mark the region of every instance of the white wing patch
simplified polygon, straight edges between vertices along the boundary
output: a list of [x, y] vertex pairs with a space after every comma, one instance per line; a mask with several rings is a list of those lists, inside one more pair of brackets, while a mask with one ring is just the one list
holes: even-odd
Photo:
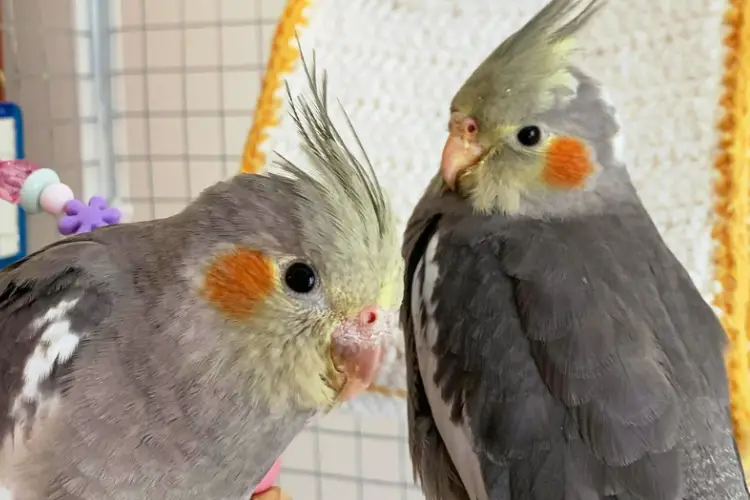
[[34, 424], [53, 415], [59, 406], [59, 396], [55, 393], [45, 393], [44, 383], [51, 375], [56, 363], [60, 364], [69, 360], [80, 343], [81, 336], [72, 330], [69, 313], [79, 302], [79, 298], [61, 301], [43, 315], [33, 320], [30, 327], [36, 331], [43, 330], [37, 345], [25, 363], [23, 371], [23, 384], [10, 409], [10, 415], [14, 421], [14, 429], [0, 441], [0, 500], [14, 500], [14, 495], [11, 489], [16, 468], [26, 457], [28, 442], [34, 441], [45, 427]]
[[21, 392], [14, 402], [11, 413], [18, 420], [24, 420], [24, 404], [41, 403], [41, 385], [50, 375], [56, 363], [60, 364], [68, 361], [75, 351], [80, 340], [80, 336], [72, 331], [70, 321], [67, 316], [68, 312], [77, 304], [78, 299], [72, 300], [63, 300], [56, 306], [47, 311], [41, 318], [37, 318], [32, 324], [32, 328], [37, 329], [45, 328], [38, 344], [25, 364], [23, 374], [23, 384]]
[[[459, 426], [450, 420], [451, 408], [442, 399], [440, 389], [434, 384], [434, 376], [437, 368], [438, 360], [431, 351], [437, 340], [437, 326], [433, 316], [437, 306], [432, 297], [434, 288], [440, 274], [440, 270], [434, 258], [440, 233], [436, 233], [429, 242], [425, 254], [418, 264], [413, 277], [411, 303], [412, 318], [419, 369], [427, 398], [439, 432], [446, 446], [463, 484], [471, 500], [488, 500], [487, 494], [478, 458], [473, 449], [473, 437], [468, 425]], [[426, 311], [426, 324], [422, 326], [422, 303]], [[420, 276], [424, 269], [424, 280], [420, 283]], [[468, 417], [464, 416], [463, 422], [468, 423]]]

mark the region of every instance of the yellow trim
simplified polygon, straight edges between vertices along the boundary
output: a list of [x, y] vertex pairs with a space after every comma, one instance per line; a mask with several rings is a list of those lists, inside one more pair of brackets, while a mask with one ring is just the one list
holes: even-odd
[[299, 28], [307, 25], [308, 20], [304, 12], [306, 8], [310, 6], [310, 0], [288, 0], [285, 8], [281, 15], [274, 36], [269, 59], [261, 90], [256, 106], [253, 123], [244, 147], [241, 168], [241, 172], [248, 173], [257, 173], [263, 168], [266, 162], [266, 155], [261, 149], [261, 145], [268, 137], [268, 130], [278, 125], [280, 120], [279, 114], [282, 107], [282, 100], [278, 95], [286, 75], [292, 72], [295, 64], [299, 57], [299, 51], [293, 42]]
[[719, 150], [715, 165], [718, 179], [715, 187], [717, 220], [713, 233], [717, 246], [715, 256], [716, 276], [722, 287], [714, 302], [723, 312], [722, 321], [730, 340], [730, 347], [727, 354], [727, 366], [730, 383], [730, 402], [735, 437], [741, 454], [747, 458], [750, 451], [750, 365], [748, 357], [750, 325], [750, 239], [748, 222], [750, 214], [750, 6], [746, 0], [731, 0], [724, 19], [729, 32], [724, 39], [726, 50], [725, 62], [724, 91], [720, 104], [724, 113], [719, 123]]
[[[725, 91], [720, 103], [725, 115], [719, 123], [720, 138], [719, 151], [715, 166], [718, 176], [715, 192], [717, 221], [712, 235], [718, 244], [715, 256], [716, 276], [722, 285], [722, 290], [716, 297], [715, 304], [724, 312], [722, 320], [731, 341], [727, 361], [730, 384], [732, 416], [739, 448], [744, 456], [750, 452], [750, 320], [750, 239], [747, 221], [750, 216], [750, 157], [750, 41], [750, 7], [746, 0], [731, 0], [724, 21], [731, 31], [724, 40], [727, 51], [725, 64], [726, 72], [723, 81]], [[265, 164], [266, 158], [260, 147], [267, 138], [269, 129], [278, 125], [282, 102], [278, 95], [285, 75], [290, 73], [300, 56], [293, 42], [297, 29], [308, 23], [303, 11], [311, 4], [311, 0], [289, 0], [276, 29], [268, 67], [256, 108], [253, 124], [244, 147], [241, 171], [253, 173], [261, 170]], [[370, 392], [392, 397], [404, 398], [407, 391], [381, 386], [372, 386]]]

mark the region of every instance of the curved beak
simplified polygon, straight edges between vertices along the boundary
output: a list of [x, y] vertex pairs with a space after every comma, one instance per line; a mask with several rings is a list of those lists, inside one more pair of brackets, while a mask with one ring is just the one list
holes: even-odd
[[345, 381], [339, 392], [339, 399], [348, 400], [366, 391], [374, 381], [382, 365], [387, 349], [387, 340], [391, 334], [386, 315], [381, 309], [374, 307], [366, 307], [355, 318], [342, 322], [334, 332], [332, 340], [332, 355], [337, 369], [344, 375]]
[[482, 157], [484, 150], [474, 137], [469, 137], [458, 127], [451, 126], [449, 136], [444, 146], [441, 159], [441, 174], [446, 185], [452, 190], [456, 189], [457, 180], [462, 172], [468, 168], [478, 163]]

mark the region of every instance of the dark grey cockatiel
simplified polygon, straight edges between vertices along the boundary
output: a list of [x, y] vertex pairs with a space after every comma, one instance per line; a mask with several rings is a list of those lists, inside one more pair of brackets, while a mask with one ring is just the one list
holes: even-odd
[[163, 220], [112, 226], [57, 242], [0, 272], [0, 500], [213, 500], [244, 499], [311, 416], [363, 390], [376, 374], [400, 300], [402, 267], [392, 211], [368, 163], [360, 163], [336, 133], [325, 106], [325, 83], [321, 83], [307, 72], [314, 96], [298, 99], [293, 112], [313, 167], [305, 172], [285, 161], [279, 173], [240, 175], [207, 189], [181, 213]]
[[745, 499], [749, 497], [733, 439], [728, 406], [728, 387], [723, 358], [725, 335], [717, 319], [659, 233], [639, 199], [615, 146], [620, 128], [596, 81], [571, 62], [573, 36], [602, 6], [598, 1], [553, 0], [517, 32], [502, 43], [469, 77], [452, 100], [448, 139], [443, 152], [441, 168], [408, 222], [403, 250], [406, 266], [402, 321], [405, 337], [411, 458], [428, 500], [654, 500]]

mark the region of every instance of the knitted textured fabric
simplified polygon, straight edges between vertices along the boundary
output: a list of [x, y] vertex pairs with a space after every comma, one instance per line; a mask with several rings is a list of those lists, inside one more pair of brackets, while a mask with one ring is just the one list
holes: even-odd
[[[579, 37], [582, 47], [578, 62], [601, 81], [620, 113], [625, 139], [623, 154], [642, 199], [675, 255], [684, 263], [703, 295], [720, 306], [735, 349], [730, 355], [735, 422], [742, 442], [750, 419], [745, 401], [748, 393], [747, 330], [747, 216], [748, 200], [747, 156], [735, 152], [748, 150], [747, 131], [748, 68], [750, 53], [742, 59], [741, 48], [750, 44], [750, 20], [743, 24], [742, 0], [729, 7], [724, 0], [685, 0], [665, 2], [646, 0], [612, 0]], [[290, 0], [276, 32], [273, 51], [243, 161], [244, 171], [256, 171], [272, 159], [273, 149], [304, 165], [305, 159], [298, 151], [294, 123], [288, 118], [282, 82], [286, 79], [294, 92], [306, 89], [294, 37], [296, 30], [308, 60], [315, 49], [318, 65], [329, 73], [329, 94], [343, 103], [383, 184], [391, 194], [401, 228], [436, 168], [446, 133], [449, 100], [473, 68], [501, 41], [540, 9], [547, 1], [449, 0]], [[353, 407], [386, 410], [388, 401], [398, 402], [404, 391], [404, 374], [397, 344], [374, 392], [395, 397], [361, 398]], [[724, 14], [732, 32], [726, 42], [730, 50], [724, 67], [723, 25]], [[721, 117], [721, 141], [715, 128]], [[333, 117], [345, 129], [342, 115]]]

